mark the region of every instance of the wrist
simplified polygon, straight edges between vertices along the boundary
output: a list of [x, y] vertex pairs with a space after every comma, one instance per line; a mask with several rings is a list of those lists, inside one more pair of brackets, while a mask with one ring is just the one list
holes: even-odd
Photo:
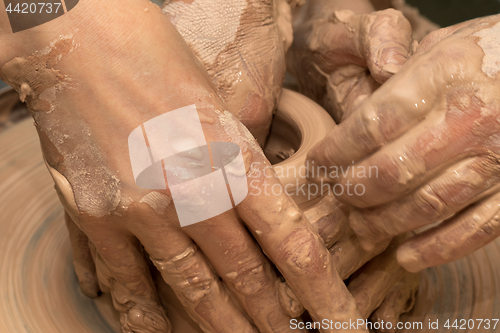
[[[21, 92], [19, 81], [34, 81], [36, 85], [40, 80], [53, 82], [52, 77], [57, 76], [60, 80], [66, 78], [81, 85], [88, 86], [121, 72], [138, 72], [147, 67], [143, 59], [158, 58], [162, 48], [156, 43], [154, 30], [159, 28], [173, 39], [172, 32], [175, 28], [170, 29], [159, 7], [146, 0], [80, 0], [77, 6], [65, 15], [39, 26], [16, 33], [1, 33], [0, 38], [0, 46], [7, 45], [0, 55], [0, 77]], [[32, 71], [41, 66], [52, 73], [58, 72], [48, 80], [45, 75]], [[20, 76], [27, 78], [22, 80]], [[18, 68], [23, 64], [23, 68]]]

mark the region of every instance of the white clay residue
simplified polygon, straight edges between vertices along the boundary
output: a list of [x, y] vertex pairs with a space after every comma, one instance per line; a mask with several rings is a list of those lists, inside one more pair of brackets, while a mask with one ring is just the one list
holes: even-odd
[[193, 244], [180, 254], [174, 257], [169, 260], [163, 260], [151, 258], [152, 261], [158, 269], [162, 271], [168, 269], [168, 267], [174, 265], [178, 262], [195, 254], [197, 250], [197, 246]]
[[412, 181], [416, 177], [414, 176], [419, 176], [423, 175], [426, 171], [426, 167], [424, 162], [421, 158], [413, 156], [409, 156], [403, 152], [398, 157], [395, 161], [395, 163], [399, 169], [399, 173], [398, 182], [403, 185], [406, 185]]
[[179, 1], [170, 4], [163, 9], [164, 13], [175, 18], [173, 23], [189, 45], [193, 47], [195, 52], [205, 61], [211, 64], [215, 61], [220, 52], [224, 50], [226, 46], [235, 40], [240, 23], [240, 19], [247, 5], [246, 0], [228, 2], [224, 0], [196, 0], [189, 4]]
[[198, 115], [200, 120], [200, 122], [205, 123], [214, 124], [215, 121], [213, 117], [209, 116], [204, 113], [200, 111], [198, 111]]
[[61, 60], [62, 56], [72, 52], [77, 46], [73, 40], [72, 35], [67, 36], [61, 36], [48, 47], [43, 50], [36, 52], [27, 58], [17, 57], [4, 64], [0, 71], [0, 78], [1, 78], [19, 92], [21, 102], [27, 102], [31, 111], [44, 111], [48, 112], [52, 111], [53, 107], [50, 100], [45, 100], [45, 92], [50, 91], [49, 96], [53, 96], [58, 88], [59, 90], [68, 78], [64, 75], [60, 74], [59, 71], [51, 68]]
[[253, 151], [262, 153], [262, 151], [256, 140], [244, 125], [236, 119], [236, 117], [228, 111], [220, 112], [222, 111], [215, 110], [219, 118], [220, 123], [223, 127], [225, 132], [230, 138], [232, 142], [238, 145], [245, 155], [247, 148], [252, 148]]
[[165, 195], [155, 191], [152, 191], [141, 199], [139, 203], [145, 203], [149, 205], [158, 215], [162, 215], [170, 204], [171, 203], [171, 199]]
[[78, 207], [77, 206], [72, 188], [68, 181], [63, 175], [53, 168], [49, 166], [47, 162], [44, 157], [44, 161], [54, 181], [56, 189], [65, 208], [69, 213], [74, 213], [78, 211]]
[[276, 2], [278, 14], [276, 20], [277, 25], [282, 37], [284, 43], [284, 47], [285, 53], [289, 49], [293, 41], [292, 16], [292, 12], [290, 4], [284, 0], [280, 0]]
[[479, 46], [483, 49], [485, 55], [483, 59], [482, 70], [485, 74], [492, 78], [494, 78], [500, 70], [500, 23], [496, 23], [493, 27], [487, 28], [480, 30], [471, 36], [481, 37], [478, 42]]
[[[75, 196], [79, 211], [87, 213], [92, 216], [100, 218], [109, 214], [115, 210], [121, 201], [122, 194], [120, 188], [120, 180], [110, 172], [109, 168], [102, 166], [92, 170], [96, 173], [85, 172], [84, 166], [76, 156], [72, 156], [67, 159], [69, 167], [67, 169], [68, 178], [73, 180], [76, 196]], [[83, 165], [79, 168], [73, 168], [77, 165]]]

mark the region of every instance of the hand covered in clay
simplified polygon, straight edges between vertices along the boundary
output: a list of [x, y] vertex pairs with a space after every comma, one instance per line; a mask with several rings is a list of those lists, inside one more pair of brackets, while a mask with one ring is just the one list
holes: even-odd
[[[395, 329], [401, 315], [410, 311], [413, 307], [419, 284], [418, 274], [407, 272], [396, 261], [396, 251], [399, 245], [406, 239], [408, 235], [402, 235], [378, 244], [370, 250], [363, 249], [357, 237], [349, 225], [349, 207], [341, 203], [332, 195], [328, 195], [316, 205], [304, 212], [306, 216], [323, 240], [333, 258], [337, 270], [341, 278], [348, 283], [348, 288], [354, 298], [363, 318], [378, 321], [390, 322]], [[304, 309], [291, 290], [285, 283], [280, 286], [281, 303], [292, 316], [298, 316]], [[383, 332], [395, 332], [390, 329]], [[390, 325], [383, 325], [386, 329]]]
[[500, 16], [491, 16], [470, 21], [431, 33], [422, 41], [416, 53], [399, 72], [359, 106], [356, 110], [309, 153], [310, 162], [329, 168], [327, 177], [339, 187], [358, 186], [358, 195], [342, 193], [338, 199], [359, 208], [350, 213], [350, 224], [360, 240], [364, 250], [376, 247], [377, 243], [399, 234], [438, 222], [443, 222], [407, 240], [398, 250], [397, 259], [404, 268], [413, 272], [460, 258], [493, 240], [500, 234], [498, 219], [500, 200], [498, 183], [499, 167], [500, 100], [498, 90], [500, 86], [499, 65], [500, 43], [496, 37], [500, 32]]
[[214, 84], [217, 92], [230, 112], [245, 125], [262, 146], [265, 141], [280, 94], [285, 72], [284, 54], [290, 45], [292, 37], [291, 10], [286, 0], [196, 0], [165, 1], [163, 11], [169, 18], [206, 69]]
[[349, 116], [351, 111], [384, 82], [400, 69], [412, 53], [412, 32], [411, 25], [401, 12], [391, 9], [375, 12], [369, 1], [313, 0], [295, 10], [293, 23], [294, 33], [293, 43], [287, 55], [288, 68], [298, 80], [299, 91], [319, 103], [330, 113], [337, 123]]
[[[5, 32], [0, 35], [0, 42], [8, 51], [0, 56], [1, 77], [18, 91], [32, 113], [40, 139], [43, 154], [64, 208], [74, 251], [75, 265], [83, 290], [90, 295], [95, 295], [99, 289], [110, 292], [116, 309], [120, 312], [123, 332], [169, 332], [170, 324], [160, 304], [144, 256], [149, 257], [195, 321], [207, 332], [290, 332], [290, 318], [280, 306], [277, 290], [278, 280], [261, 248], [279, 269], [299, 299], [315, 320], [350, 321], [361, 317], [354, 300], [345, 287], [333, 265], [333, 259], [303, 214], [286, 194], [269, 196], [249, 194], [237, 207], [201, 222], [181, 228], [170, 184], [163, 189], [151, 190], [137, 185], [130, 154], [130, 134], [139, 128], [145, 130], [145, 122], [186, 106], [194, 105], [206, 142], [234, 143], [241, 150], [244, 172], [253, 189], [280, 185], [257, 143], [244, 126], [232, 116], [216, 93], [206, 72], [177, 31], [156, 6], [145, 0], [100, 2], [89, 0], [81, 3], [66, 15], [52, 22], [14, 36]], [[186, 186], [181, 193], [186, 201], [203, 206], [205, 202], [217, 202], [202, 190]], [[191, 167], [214, 163], [206, 153], [193, 150], [186, 154]], [[163, 144], [184, 153], [185, 141]], [[89, 263], [89, 257], [93, 258], [95, 269]], [[122, 8], [119, 15], [115, 15], [118, 5]], [[172, 170], [162, 165], [165, 173]]]

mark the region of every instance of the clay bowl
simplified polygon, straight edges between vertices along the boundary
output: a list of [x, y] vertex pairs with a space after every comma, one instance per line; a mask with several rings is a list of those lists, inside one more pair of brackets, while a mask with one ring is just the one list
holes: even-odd
[[[72, 264], [71, 251], [63, 219], [63, 211], [53, 187], [53, 182], [46, 169], [41, 156], [37, 135], [29, 118], [0, 132], [0, 273], [0, 333], [110, 333], [119, 332], [119, 321], [108, 294], [95, 299], [89, 299], [80, 292]], [[500, 318], [500, 242], [497, 241], [456, 262], [426, 270], [421, 275], [421, 285], [414, 310], [403, 318], [409, 322], [422, 321], [425, 329], [414, 332], [444, 332], [443, 325], [447, 320]], [[314, 109], [328, 117], [324, 111], [306, 98], [290, 91], [284, 91], [271, 136], [283, 136], [289, 140], [267, 144], [266, 151], [271, 154], [292, 148], [297, 151], [292, 157], [276, 164], [296, 163], [302, 165], [307, 150], [330, 129], [324, 126], [325, 120]], [[175, 333], [188, 333], [201, 332], [186, 315], [168, 287], [160, 282], [159, 288], [163, 302], [173, 325]], [[11, 105], [5, 98], [15, 98], [13, 94], [0, 93], [0, 105]], [[440, 330], [428, 330], [429, 319], [433, 322], [439, 320]], [[460, 332], [494, 332], [498, 330], [470, 329], [460, 330]], [[287, 110], [306, 115], [303, 119]], [[288, 146], [283, 146], [284, 142], [289, 142]], [[301, 205], [310, 203], [302, 201]]]
[[272, 164], [283, 186], [288, 189], [287, 192], [303, 210], [309, 208], [320, 200], [322, 196], [318, 194], [310, 197], [304, 195], [297, 189], [307, 183], [305, 168], [306, 156], [309, 150], [335, 127], [335, 123], [325, 110], [313, 101], [298, 93], [288, 89], [283, 89], [277, 111], [273, 119], [269, 137], [264, 147], [264, 151], [267, 157]]

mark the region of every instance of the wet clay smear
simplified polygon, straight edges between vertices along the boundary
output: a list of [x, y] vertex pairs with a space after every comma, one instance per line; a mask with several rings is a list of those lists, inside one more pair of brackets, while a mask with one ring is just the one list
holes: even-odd
[[53, 108], [49, 96], [53, 95], [69, 79], [53, 68], [60, 60], [63, 56], [73, 51], [76, 46], [71, 36], [62, 36], [55, 41], [51, 43], [49, 47], [41, 51], [37, 51], [32, 55], [25, 58], [21, 57], [17, 57], [6, 63], [0, 70], [0, 78], [15, 89], [19, 93], [21, 102], [26, 102], [29, 108], [33, 112], [37, 112], [41, 111], [50, 112]]

